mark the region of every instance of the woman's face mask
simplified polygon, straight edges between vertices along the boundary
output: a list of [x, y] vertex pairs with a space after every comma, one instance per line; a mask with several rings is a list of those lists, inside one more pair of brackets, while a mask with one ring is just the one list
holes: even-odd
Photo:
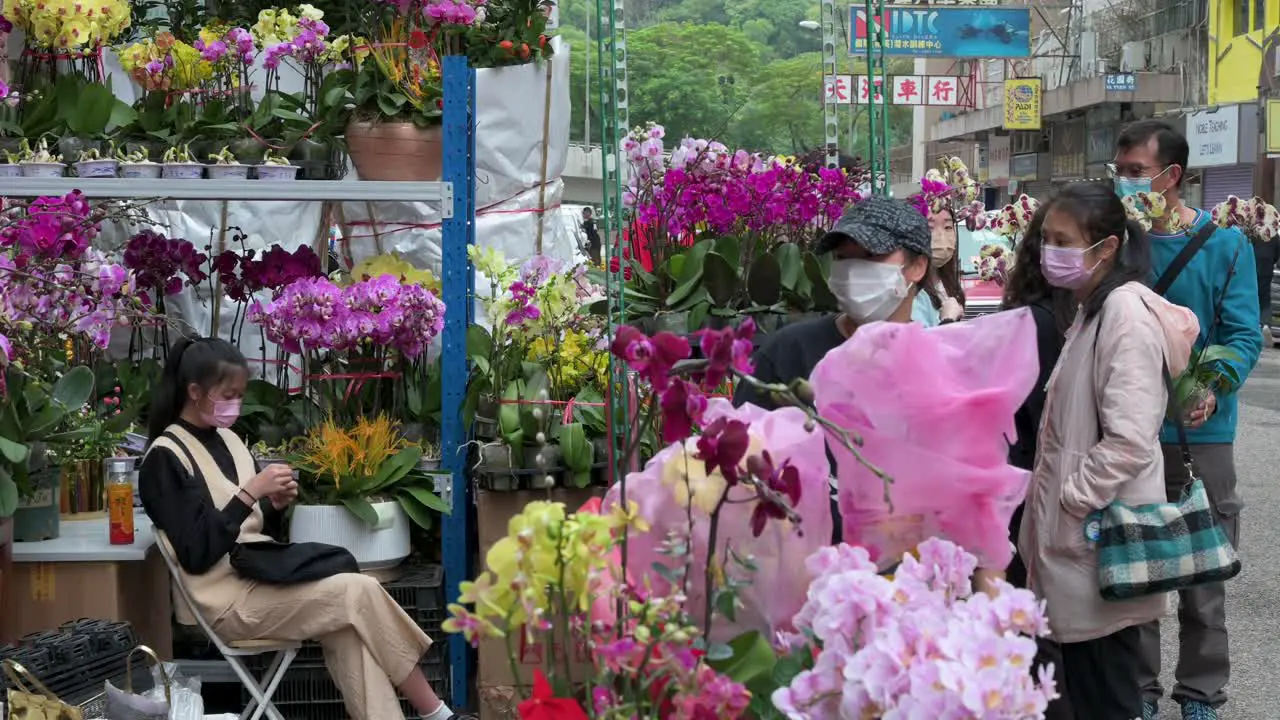
[[936, 268], [946, 265], [955, 255], [957, 241], [955, 225], [948, 216], [935, 216], [930, 219], [931, 233], [931, 264]]
[[841, 310], [858, 324], [886, 320], [907, 298], [909, 286], [901, 265], [860, 259], [832, 260], [829, 279], [829, 286], [839, 303]]
[[231, 428], [240, 417], [242, 402], [240, 398], [216, 400], [206, 397], [200, 404], [200, 416], [202, 421], [210, 426], [218, 428]]
[[1041, 248], [1041, 262], [1043, 275], [1050, 285], [1065, 289], [1076, 290], [1087, 284], [1098, 264], [1086, 265], [1086, 253], [1102, 244], [1101, 240], [1088, 248], [1076, 248], [1045, 245]]

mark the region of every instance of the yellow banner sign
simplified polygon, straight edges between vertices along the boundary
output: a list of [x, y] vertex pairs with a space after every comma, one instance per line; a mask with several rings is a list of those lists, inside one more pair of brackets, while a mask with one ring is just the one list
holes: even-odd
[[1042, 87], [1040, 78], [1018, 78], [1005, 80], [1004, 85], [1004, 118], [1003, 127], [1007, 130], [1041, 130]]
[[1280, 154], [1280, 99], [1268, 99], [1266, 106], [1266, 150], [1269, 155], [1275, 155]]

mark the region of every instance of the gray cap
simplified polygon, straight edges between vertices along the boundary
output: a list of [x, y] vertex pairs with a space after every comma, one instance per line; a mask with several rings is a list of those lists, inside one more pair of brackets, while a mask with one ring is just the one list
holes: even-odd
[[927, 220], [918, 210], [907, 202], [876, 195], [872, 195], [846, 209], [833, 228], [819, 239], [817, 251], [821, 253], [833, 250], [845, 241], [851, 240], [873, 255], [887, 255], [901, 248], [923, 255], [930, 255], [932, 242]]

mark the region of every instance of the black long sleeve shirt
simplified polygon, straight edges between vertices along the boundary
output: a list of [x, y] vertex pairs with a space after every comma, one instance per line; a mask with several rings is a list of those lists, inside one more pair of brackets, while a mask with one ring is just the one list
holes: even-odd
[[1021, 407], [1015, 412], [1014, 421], [1017, 437], [1010, 450], [1010, 464], [1025, 470], [1033, 470], [1038, 446], [1038, 432], [1046, 398], [1047, 384], [1056, 364], [1064, 342], [1064, 337], [1058, 328], [1051, 304], [1046, 300], [1034, 303], [1029, 306], [1035, 322], [1039, 367], [1039, 373], [1035, 385]]
[[[139, 494], [147, 514], [156, 528], [165, 532], [180, 565], [190, 574], [203, 574], [215, 566], [235, 546], [241, 525], [251, 512], [251, 507], [238, 498], [232, 498], [222, 509], [215, 506], [205, 480], [197, 473], [189, 473], [175, 454], [167, 448], [157, 447], [148, 454], [139, 471]], [[214, 429], [196, 427], [180, 420], [180, 425], [201, 443], [227, 478], [242, 484], [249, 479], [237, 477], [233, 455]], [[264, 533], [279, 539], [283, 517], [268, 502], [263, 501]]]

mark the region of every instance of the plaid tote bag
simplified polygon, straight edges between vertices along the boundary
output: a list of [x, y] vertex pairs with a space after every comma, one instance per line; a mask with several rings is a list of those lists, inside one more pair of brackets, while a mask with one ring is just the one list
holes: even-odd
[[[1241, 565], [1237, 553], [1216, 520], [1203, 482], [1196, 477], [1181, 410], [1177, 408], [1173, 415], [1187, 480], [1180, 502], [1131, 506], [1116, 502], [1090, 516], [1085, 534], [1096, 538], [1101, 596], [1108, 600], [1123, 600], [1183, 589], [1197, 585], [1228, 580], [1240, 573]], [[1163, 375], [1172, 403], [1177, 403], [1172, 380], [1166, 364]]]

